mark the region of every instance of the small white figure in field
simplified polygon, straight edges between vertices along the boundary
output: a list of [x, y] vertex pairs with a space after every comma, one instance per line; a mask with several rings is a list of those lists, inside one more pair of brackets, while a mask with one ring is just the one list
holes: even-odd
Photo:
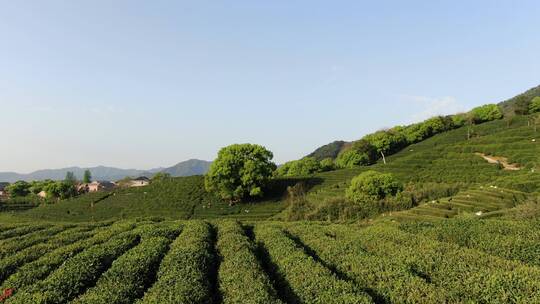
[[484, 212], [480, 211], [476, 213], [477, 216], [481, 216], [483, 213]]

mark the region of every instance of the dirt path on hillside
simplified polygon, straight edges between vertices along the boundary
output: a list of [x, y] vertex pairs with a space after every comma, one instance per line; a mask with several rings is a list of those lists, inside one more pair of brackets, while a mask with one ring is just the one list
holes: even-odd
[[511, 164], [509, 163], [507, 158], [503, 157], [486, 155], [486, 154], [478, 152], [475, 153], [475, 154], [484, 158], [487, 162], [492, 164], [496, 164], [500, 163], [503, 167], [505, 170], [509, 170], [514, 171], [521, 170], [521, 168], [519, 164]]

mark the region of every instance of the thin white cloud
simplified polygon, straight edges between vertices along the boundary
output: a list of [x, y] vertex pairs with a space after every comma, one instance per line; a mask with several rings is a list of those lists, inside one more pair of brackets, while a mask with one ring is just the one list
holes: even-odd
[[441, 115], [447, 115], [465, 111], [466, 108], [461, 104], [458, 101], [455, 97], [449, 96], [437, 97], [433, 97], [417, 95], [402, 95], [401, 99], [411, 104], [414, 108], [420, 110], [411, 116], [411, 121], [419, 121], [427, 119], [434, 116]]

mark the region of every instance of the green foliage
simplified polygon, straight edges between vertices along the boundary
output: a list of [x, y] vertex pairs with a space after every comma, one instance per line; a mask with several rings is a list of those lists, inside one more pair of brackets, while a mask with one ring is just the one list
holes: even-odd
[[261, 266], [255, 254], [257, 248], [245, 234], [243, 228], [240, 223], [234, 222], [223, 222], [218, 227], [218, 237], [217, 248], [222, 256], [222, 261], [219, 268], [219, 285], [223, 298], [223, 304], [243, 303], [250, 304], [278, 304], [282, 303], [279, 299], [270, 279]]
[[84, 173], [82, 182], [85, 183], [90, 183], [92, 182], [92, 178], [91, 171], [89, 170], [85, 170]]
[[29, 189], [32, 194], [36, 195], [45, 190], [45, 188], [49, 186], [50, 184], [55, 183], [54, 181], [50, 180], [45, 180], [41, 181], [33, 181], [30, 183], [30, 187]]
[[147, 239], [143, 239], [140, 244], [127, 252], [116, 260], [106, 272], [100, 277], [95, 286], [87, 291], [80, 297], [71, 303], [84, 304], [82, 303], [95, 304], [99, 303], [108, 304], [116, 304], [131, 303], [144, 294], [145, 287], [152, 283], [154, 269], [157, 269], [159, 263], [165, 254], [171, 241], [164, 237], [152, 237]]
[[[94, 231], [95, 233], [91, 238], [82, 240], [72, 244], [53, 250], [41, 255], [37, 260], [27, 263], [17, 269], [17, 272], [10, 276], [0, 287], [1, 291], [9, 288], [13, 288], [17, 291], [22, 290], [28, 290], [28, 287], [32, 286], [45, 278], [56, 269], [70, 258], [76, 255], [82, 251], [92, 246], [106, 242], [115, 236], [129, 229], [134, 228], [134, 223], [129, 223], [118, 222], [110, 227], [102, 228], [98, 231]], [[67, 242], [71, 242], [72, 237], [67, 237]], [[24, 261], [29, 262], [29, 260]]]
[[387, 130], [379, 131], [375, 133], [367, 135], [363, 139], [368, 142], [376, 148], [378, 153], [390, 154], [398, 151], [405, 146], [407, 142], [405, 136], [401, 133], [395, 130], [391, 129]]
[[106, 270], [115, 259], [137, 244], [139, 237], [132, 233], [125, 233], [104, 244], [93, 247], [70, 259], [56, 270], [48, 277], [37, 284], [19, 292], [10, 301], [10, 303], [65, 303], [75, 298], [88, 287], [93, 285], [101, 273]]
[[76, 188], [75, 184], [71, 181], [59, 181], [50, 183], [46, 185], [43, 189], [47, 194], [48, 197], [56, 198], [61, 199], [65, 199], [76, 196], [78, 194]]
[[451, 116], [452, 123], [456, 129], [457, 128], [464, 126], [467, 123], [468, 117], [467, 118], [468, 114], [466, 113], [460, 113]]
[[68, 225], [18, 224], [0, 223], [0, 250], [6, 254], [0, 261], [0, 290], [12, 290], [13, 294], [1, 303], [218, 303], [430, 303], [536, 303], [540, 301], [540, 232], [539, 220], [485, 220], [463, 218], [454, 219], [399, 223], [382, 220], [371, 221], [369, 225], [302, 222], [287, 223], [273, 222], [250, 223], [249, 227], [233, 221], [217, 221], [212, 224], [198, 221], [147, 221]]
[[323, 146], [307, 156], [309, 157], [313, 157], [318, 160], [320, 161], [326, 158], [336, 159], [336, 158], [343, 149], [346, 144], [346, 142], [342, 141], [335, 141], [331, 143]]
[[263, 195], [263, 188], [271, 177], [276, 165], [272, 162], [273, 154], [268, 150], [260, 145], [246, 144], [236, 144], [224, 148], [219, 151], [218, 157], [212, 164], [209, 171], [206, 176], [205, 185], [207, 190], [217, 192], [222, 198], [232, 202], [236, 202], [248, 197], [259, 197]]
[[320, 167], [322, 172], [325, 172], [334, 170], [336, 166], [333, 159], [331, 158], [326, 158], [320, 161]]
[[353, 168], [357, 166], [363, 166], [373, 164], [377, 160], [378, 156], [376, 148], [366, 140], [358, 140], [360, 141], [355, 141], [349, 149], [344, 151], [340, 154], [336, 160], [336, 166], [339, 168]]
[[500, 119], [504, 116], [501, 110], [498, 105], [492, 104], [488, 104], [478, 107], [477, 107], [472, 110], [471, 109], [471, 114], [475, 123], [481, 123]]
[[158, 270], [157, 280], [138, 303], [142, 304], [153, 303], [211, 303], [212, 295], [211, 296], [209, 274], [215, 262], [212, 254], [211, 229], [207, 223], [197, 222], [191, 222], [185, 226], [182, 233], [171, 245], [170, 250], [163, 260]]
[[529, 106], [529, 113], [533, 113], [540, 112], [540, 96], [539, 98], [538, 96], [533, 98]]
[[375, 303], [449, 303], [448, 292], [432, 284], [423, 277], [414, 273], [410, 267], [395, 261], [384, 254], [375, 256], [371, 254], [364, 248], [363, 243], [358, 241], [351, 229], [345, 231], [346, 225], [332, 225], [316, 229], [310, 224], [296, 224], [287, 226], [287, 230], [294, 235], [307, 247], [316, 252], [319, 258], [328, 267], [339, 273], [344, 274], [359, 285], [368, 287], [372, 295], [376, 296]]
[[274, 266], [270, 271], [277, 274], [283, 281], [276, 282], [279, 284], [285, 284], [284, 279], [295, 292], [294, 295], [289, 292], [284, 295], [288, 302], [309, 303], [372, 303], [371, 298], [365, 293], [357, 289], [349, 282], [340, 279], [326, 267], [317, 262], [314, 258], [308, 255], [304, 249], [300, 247], [279, 228], [270, 226], [255, 226], [255, 234], [257, 241], [264, 245], [268, 252], [268, 262]]
[[403, 185], [395, 179], [393, 175], [388, 173], [381, 173], [374, 171], [367, 171], [352, 179], [351, 185], [346, 192], [346, 196], [348, 199], [357, 203], [361, 203], [366, 201], [379, 200], [386, 198], [388, 196], [393, 196], [402, 191], [403, 189]]
[[400, 228], [405, 231], [419, 235], [425, 236], [431, 239], [455, 244], [464, 247], [480, 250], [489, 254], [512, 260], [517, 260], [530, 265], [540, 266], [540, 233], [538, 230], [538, 223], [523, 221], [480, 220], [474, 219], [453, 219], [432, 223], [425, 223], [415, 222], [402, 224]]
[[172, 176], [168, 173], [162, 172], [158, 172], [153, 176], [151, 180], [154, 182], [159, 181], [165, 180], [166, 179], [170, 179], [171, 177]]
[[353, 168], [357, 166], [361, 166], [368, 165], [369, 163], [369, 158], [366, 154], [350, 149], [352, 150], [347, 150], [341, 153], [336, 160], [336, 164], [337, 168]]
[[2, 249], [8, 255], [0, 260], [0, 283], [18, 270], [18, 268], [27, 263], [34, 261], [53, 250], [72, 243], [90, 236], [92, 232], [88, 232], [94, 227], [88, 226], [83, 226], [66, 230], [69, 227], [57, 226], [33, 234], [23, 238], [14, 239]]
[[11, 184], [6, 187], [6, 190], [10, 197], [11, 198], [22, 197], [26, 196], [30, 193], [30, 189], [31, 185], [27, 182], [23, 181], [18, 181], [16, 182]]
[[311, 157], [306, 157], [299, 160], [288, 162], [284, 164], [277, 169], [275, 173], [276, 176], [286, 177], [299, 176], [307, 176], [311, 175], [315, 173], [322, 172], [321, 164], [315, 158]]
[[69, 170], [66, 174], [64, 181], [66, 184], [70, 184], [75, 185], [77, 183], [77, 179], [74, 173], [70, 171]]

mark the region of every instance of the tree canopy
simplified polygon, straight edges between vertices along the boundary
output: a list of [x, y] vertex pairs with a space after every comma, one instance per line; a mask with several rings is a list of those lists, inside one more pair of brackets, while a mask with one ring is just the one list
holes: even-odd
[[7, 186], [6, 189], [7, 193], [8, 193], [10, 198], [23, 197], [29, 194], [30, 194], [30, 189], [31, 185], [28, 182], [24, 181], [18, 181], [14, 183]]
[[89, 170], [85, 170], [84, 172], [83, 179], [83, 183], [91, 183], [92, 179], [91, 171]]
[[323, 171], [320, 164], [314, 157], [306, 157], [299, 160], [293, 161], [288, 162], [279, 167], [276, 171], [276, 176], [306, 176]]
[[531, 102], [529, 106], [529, 113], [533, 113], [540, 112], [540, 97], [534, 97]]
[[153, 182], [156, 181], [163, 181], [163, 180], [171, 178], [171, 174], [164, 172], [159, 172], [155, 174], [151, 179]]
[[205, 186], [208, 191], [212, 191], [218, 193], [222, 198], [230, 201], [231, 203], [236, 202], [248, 197], [255, 197], [263, 195], [263, 188], [271, 177], [276, 166], [272, 161], [273, 157], [273, 153], [262, 146], [253, 144], [236, 144], [224, 148], [219, 151], [217, 159], [213, 162], [205, 178]]
[[69, 184], [71, 184], [75, 185], [77, 183], [77, 179], [74, 173], [70, 171], [69, 170], [66, 174], [64, 181]]
[[475, 123], [479, 123], [500, 119], [504, 116], [499, 106], [495, 104], [488, 104], [478, 107], [474, 108], [471, 112], [473, 119]]

